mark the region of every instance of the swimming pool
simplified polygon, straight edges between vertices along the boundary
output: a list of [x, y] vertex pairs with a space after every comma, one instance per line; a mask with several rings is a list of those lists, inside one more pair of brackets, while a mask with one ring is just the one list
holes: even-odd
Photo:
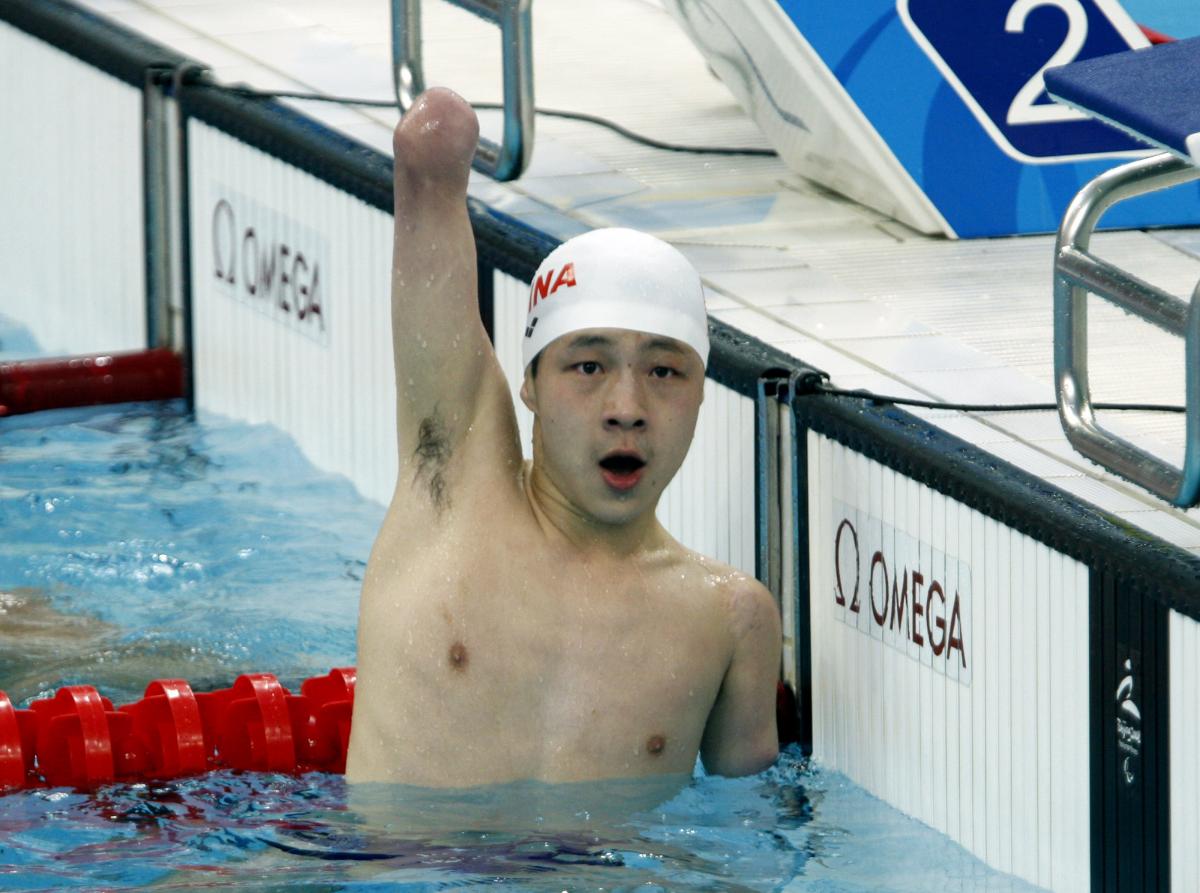
[[[221, 773], [159, 785], [113, 785], [89, 795], [56, 788], [0, 796], [0, 889], [215, 886], [245, 889], [432, 889], [501, 882], [514, 889], [576, 889], [1027, 890], [1035, 888], [991, 870], [948, 839], [892, 809], [836, 774], [812, 767], [791, 751], [769, 771], [744, 780], [696, 776], [681, 790], [628, 781], [570, 785], [516, 784], [449, 794], [388, 785], [347, 789], [341, 776]], [[183, 676], [198, 690], [226, 686], [241, 671], [271, 670], [289, 687], [334, 665], [352, 664], [359, 578], [383, 508], [360, 498], [346, 480], [314, 470], [290, 439], [271, 428], [190, 415], [180, 402], [60, 411], [0, 421], [0, 581], [0, 686], [22, 705], [65, 684], [87, 682], [118, 703], [135, 700], [154, 677]]]

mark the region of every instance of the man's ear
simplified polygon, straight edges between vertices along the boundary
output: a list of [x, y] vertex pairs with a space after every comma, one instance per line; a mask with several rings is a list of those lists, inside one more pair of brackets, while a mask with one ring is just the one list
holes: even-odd
[[524, 405], [532, 412], [536, 412], [535, 406], [536, 400], [536, 384], [531, 369], [533, 367], [527, 367], [525, 371], [519, 394]]

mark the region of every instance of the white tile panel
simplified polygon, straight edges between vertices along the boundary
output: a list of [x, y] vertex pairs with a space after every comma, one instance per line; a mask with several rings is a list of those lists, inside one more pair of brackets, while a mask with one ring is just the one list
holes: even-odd
[[[290, 165], [273, 158], [205, 124], [189, 121], [193, 330], [197, 406], [251, 422], [274, 424], [292, 436], [315, 466], [346, 475], [365, 496], [387, 504], [390, 499], [396, 474], [395, 389], [390, 332], [391, 215], [376, 209]], [[233, 214], [213, 223], [219, 201], [226, 201]], [[321, 314], [299, 312], [316, 296]], [[257, 283], [246, 273], [252, 266], [258, 269]]]
[[524, 406], [519, 395], [523, 372], [521, 343], [528, 309], [530, 284], [498, 271], [494, 275], [493, 341], [498, 359], [509, 383], [516, 411], [521, 445], [524, 455], [528, 457], [532, 455], [533, 414]]
[[663, 493], [658, 509], [658, 517], [666, 529], [686, 546], [706, 555], [727, 563], [751, 576], [755, 574], [755, 418], [753, 401], [709, 379], [705, 383], [705, 396], [691, 449], [675, 478]]
[[[661, 497], [657, 516], [669, 532], [686, 546], [752, 575], [755, 570], [755, 475], [754, 462], [755, 422], [753, 401], [707, 379], [704, 402], [701, 408], [692, 447], [678, 473]], [[533, 416], [520, 401], [519, 392], [522, 374], [521, 343], [527, 308], [529, 284], [497, 271], [494, 282], [494, 341], [497, 355], [509, 381], [517, 411], [520, 439], [525, 456], [531, 456]]]
[[0, 21], [0, 205], [5, 219], [0, 243], [0, 312], [25, 325], [45, 353], [60, 354], [138, 349], [146, 345], [144, 241], [140, 91]]
[[1169, 664], [1170, 696], [1168, 713], [1170, 718], [1169, 740], [1171, 793], [1170, 816], [1171, 838], [1170, 844], [1172, 890], [1184, 893], [1200, 889], [1200, 812], [1196, 809], [1200, 800], [1200, 762], [1197, 758], [1200, 738], [1200, 623], [1175, 611], [1169, 611]]
[[[951, 837], [992, 866], [1058, 892], [1090, 888], [1089, 806], [1088, 693], [1088, 571], [1082, 565], [950, 498], [811, 431], [808, 436], [814, 755], [822, 764], [843, 772], [876, 795]], [[923, 612], [913, 614], [912, 594], [921, 590]], [[853, 578], [858, 581], [858, 612], [853, 611]], [[842, 528], [841, 557], [834, 546]], [[846, 544], [858, 543], [857, 560]], [[837, 604], [839, 576], [844, 605]], [[964, 647], [954, 648], [951, 630]]]
[[783, 322], [805, 335], [826, 340], [922, 335], [931, 333], [930, 329], [922, 323], [880, 302], [857, 300], [823, 304], [801, 305], [785, 305], [773, 308], [773, 313]]

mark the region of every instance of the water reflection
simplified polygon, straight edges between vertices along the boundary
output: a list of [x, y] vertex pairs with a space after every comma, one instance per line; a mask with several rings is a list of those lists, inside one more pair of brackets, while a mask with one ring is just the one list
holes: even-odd
[[107, 884], [118, 887], [151, 882], [165, 886], [184, 883], [269, 889], [337, 889], [359, 886], [413, 890], [499, 882], [521, 889], [623, 889], [646, 884], [669, 889], [769, 890], [792, 878], [803, 865], [804, 855], [779, 832], [782, 787], [798, 788], [804, 767], [794, 755], [784, 758], [786, 782], [765, 777], [736, 781], [678, 778], [562, 784], [518, 783], [465, 790], [433, 790], [391, 785], [347, 786], [341, 777], [314, 774], [302, 778], [226, 772], [165, 784], [109, 787], [90, 795], [57, 790], [26, 792], [0, 797], [0, 847], [10, 871], [20, 868], [25, 888]]
[[344, 479], [315, 471], [289, 438], [270, 426], [247, 426], [208, 416], [199, 422], [178, 402], [64, 410], [0, 420], [0, 525], [7, 535], [0, 545], [0, 592], [20, 593], [14, 616], [0, 619], [0, 687], [21, 701], [69, 683], [90, 683], [118, 703], [138, 699], [150, 679], [172, 676], [187, 678], [197, 690], [228, 686], [240, 672], [273, 671], [287, 686], [353, 661], [357, 597], [363, 565], [384, 509], [361, 499]]

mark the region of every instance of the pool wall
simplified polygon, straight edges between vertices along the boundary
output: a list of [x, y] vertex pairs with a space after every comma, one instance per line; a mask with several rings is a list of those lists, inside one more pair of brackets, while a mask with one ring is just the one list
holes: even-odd
[[292, 436], [315, 465], [347, 475], [364, 495], [386, 504], [392, 493], [397, 465], [390, 313], [392, 215], [290, 164], [286, 164], [195, 117], [186, 118], [189, 201], [188, 246], [194, 395], [197, 406], [256, 423], [272, 423]]
[[[759, 575], [779, 596], [785, 620], [784, 675], [800, 693], [802, 738], [818, 759], [956, 840], [989, 864], [1054, 890], [1193, 890], [1200, 887], [1200, 773], [1195, 769], [1200, 695], [1200, 561], [901, 410], [812, 393], [812, 368], [716, 322], [705, 405], [692, 453], [660, 506], [664, 521], [684, 542]], [[55, 275], [22, 273], [0, 297], [0, 312], [28, 325], [43, 344], [64, 352], [146, 346], [162, 333], [151, 321], [180, 310], [176, 336], [190, 357], [195, 405], [286, 430], [317, 465], [346, 475], [371, 499], [389, 499], [396, 467], [389, 309], [391, 160], [277, 103], [248, 100], [189, 80], [182, 56], [134, 37], [64, 1], [0, 4], [0, 71], [27, 96], [4, 95], [5, 144], [27, 168], [0, 174], [0, 201], [12, 229], [71, 238], [56, 255], [29, 238], [0, 240], [0, 262], [8, 269], [53, 261]], [[532, 272], [556, 240], [471, 199], [469, 207], [478, 245], [481, 312], [513, 386], [520, 372], [517, 332]], [[88, 141], [87, 200], [76, 200], [79, 115], [106, 122], [110, 137]]]
[[992, 864], [1055, 890], [1087, 889], [1090, 841], [1086, 825], [1077, 820], [1089, 805], [1088, 570], [1084, 565], [1005, 525], [828, 437], [808, 431], [810, 554], [832, 555], [832, 560], [813, 562], [810, 613], [815, 754], [821, 762], [861, 781], [868, 789], [958, 841]]
[[0, 19], [0, 53], [4, 74], [0, 100], [0, 189], [5, 214], [3, 238], [5, 313], [22, 321], [43, 349], [60, 354], [141, 348], [146, 340], [145, 244], [143, 239], [142, 92], [139, 85], [102, 70]]

